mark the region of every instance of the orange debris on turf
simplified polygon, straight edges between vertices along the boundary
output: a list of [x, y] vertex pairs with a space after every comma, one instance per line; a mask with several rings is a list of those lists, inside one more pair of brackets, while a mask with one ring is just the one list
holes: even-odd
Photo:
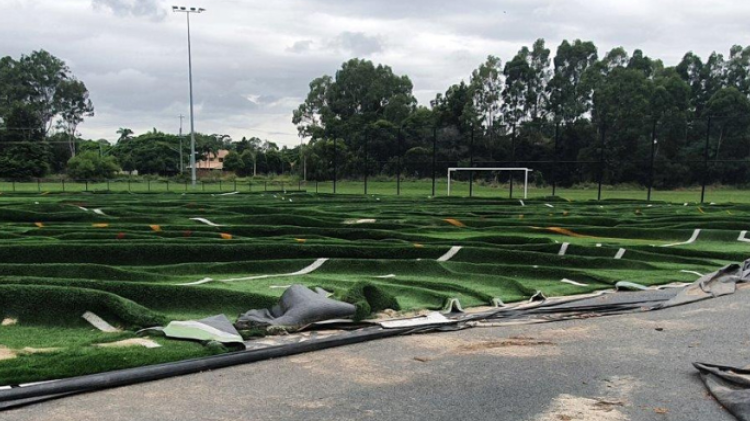
[[119, 240], [124, 239], [125, 237], [125, 233], [121, 232], [117, 234], [116, 238]]
[[574, 232], [564, 228], [558, 227], [547, 227], [546, 230], [556, 233], [573, 237], [578, 238], [600, 238], [598, 237], [590, 236], [588, 235], [578, 234]]
[[304, 243], [308, 240], [304, 239], [296, 238], [295, 241], [299, 243]]
[[450, 218], [444, 219], [444, 221], [448, 223], [457, 227], [466, 227], [466, 225], [460, 221], [456, 219]]
[[419, 243], [415, 243], [413, 244], [415, 248], [424, 248], [424, 245]]
[[33, 224], [39, 228], [43, 228], [44, 226], [44, 224], [40, 222], [35, 222], [37, 223]]
[[107, 223], [96, 223], [92, 224], [92, 227], [99, 228], [105, 228], [109, 226], [109, 224]]
[[231, 234], [225, 233], [221, 233], [220, 235], [222, 239], [228, 240], [233, 238]]
[[150, 228], [154, 231], [158, 232], [161, 231], [161, 227], [158, 225], [150, 225]]

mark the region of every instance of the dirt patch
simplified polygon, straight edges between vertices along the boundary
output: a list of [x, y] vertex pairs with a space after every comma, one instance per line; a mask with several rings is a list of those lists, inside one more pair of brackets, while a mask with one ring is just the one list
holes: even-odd
[[17, 319], [10, 318], [6, 318], [4, 319], [3, 319], [0, 325], [3, 326], [9, 326], [16, 325], [17, 323]]
[[577, 341], [590, 338], [599, 328], [595, 326], [571, 326], [573, 327], [551, 329], [539, 331], [537, 334], [541, 339], [546, 339], [563, 342], [572, 341]]
[[288, 403], [292, 407], [300, 409], [318, 409], [329, 408], [333, 407], [333, 402], [328, 399], [317, 399], [319, 400], [307, 401], [296, 401], [298, 402], [292, 401]]
[[383, 386], [406, 383], [411, 379], [404, 371], [393, 372], [395, 368], [380, 365], [376, 361], [360, 356], [349, 354], [343, 351], [334, 350], [328, 352], [303, 355], [289, 358], [290, 362], [300, 365], [314, 374], [329, 377], [333, 377], [363, 385], [376, 386]]
[[566, 420], [571, 421], [624, 421], [629, 419], [618, 409], [624, 405], [623, 401], [607, 399], [594, 399], [562, 394], [555, 398], [548, 409], [533, 420], [536, 421], [562, 421]]
[[17, 356], [15, 352], [12, 350], [6, 347], [0, 345], [0, 361], [13, 359]]
[[132, 338], [115, 342], [94, 344], [94, 346], [98, 347], [109, 348], [117, 348], [139, 346], [147, 348], [157, 348], [161, 346], [157, 343], [147, 338]]
[[53, 347], [47, 348], [40, 348], [26, 347], [22, 349], [21, 348], [21, 352], [25, 354], [34, 354], [47, 353], [56, 352], [62, 349], [62, 348]]
[[435, 352], [433, 355], [416, 357], [421, 359], [432, 360], [446, 355], [467, 354], [481, 354], [510, 357], [529, 357], [552, 356], [561, 354], [554, 341], [536, 339], [532, 337], [516, 336], [501, 339], [483, 340], [462, 340], [455, 337], [450, 337], [440, 334], [427, 334], [411, 337], [409, 343], [414, 346]]

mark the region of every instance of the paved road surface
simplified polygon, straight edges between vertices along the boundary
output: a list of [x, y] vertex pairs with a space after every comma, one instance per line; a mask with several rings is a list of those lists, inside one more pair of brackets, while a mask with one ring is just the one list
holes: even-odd
[[624, 420], [717, 421], [734, 419], [709, 396], [690, 362], [701, 361], [739, 365], [750, 364], [750, 289], [731, 296], [682, 307], [641, 314], [505, 328], [488, 328], [390, 339], [72, 397], [0, 414], [1, 420], [182, 420], [432, 420], [620, 421]]

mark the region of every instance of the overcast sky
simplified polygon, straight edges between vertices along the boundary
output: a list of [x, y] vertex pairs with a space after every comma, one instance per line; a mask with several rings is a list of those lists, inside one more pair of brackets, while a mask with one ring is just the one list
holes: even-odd
[[[173, 4], [207, 8], [207, 12], [191, 17], [197, 132], [230, 134], [237, 141], [243, 136], [256, 136], [289, 145], [300, 143], [290, 115], [307, 94], [309, 82], [316, 77], [334, 72], [351, 57], [361, 57], [391, 66], [397, 74], [407, 74], [414, 83], [414, 92], [421, 105], [467, 76], [491, 53], [506, 62], [524, 45], [531, 45], [536, 38], [545, 38], [553, 53], [563, 39], [593, 40], [602, 54], [613, 47], [640, 48], [648, 55], [673, 66], [690, 49], [703, 58], [715, 50], [726, 54], [732, 44], [750, 45], [750, 0], [533, 0], [193, 0], [189, 3], [155, 0], [0, 0], [0, 55], [17, 57], [42, 48], [65, 61], [76, 76], [87, 84], [97, 113], [78, 129], [84, 137], [115, 140], [118, 127], [129, 127], [137, 133], [153, 128], [177, 133], [180, 114], [188, 115], [187, 43], [185, 15], [170, 12]], [[187, 118], [183, 130], [190, 131]]]

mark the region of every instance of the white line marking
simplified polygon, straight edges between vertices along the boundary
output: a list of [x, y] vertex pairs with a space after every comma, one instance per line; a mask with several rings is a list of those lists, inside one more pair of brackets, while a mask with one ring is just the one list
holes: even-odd
[[387, 275], [375, 276], [375, 278], [382, 279], [387, 279], [394, 278], [397, 276], [394, 274], [389, 274]]
[[272, 285], [268, 287], [272, 289], [286, 289], [292, 286], [290, 285]]
[[565, 278], [560, 281], [560, 282], [569, 284], [577, 286], [588, 286], [588, 284], [581, 283]]
[[191, 220], [203, 223], [210, 226], [216, 227], [220, 227], [223, 225], [216, 224], [209, 220], [204, 218], [197, 217], [195, 218], [188, 218]]
[[343, 223], [348, 225], [359, 224], [367, 224], [376, 223], [376, 219], [368, 218], [364, 218], [366, 219], [348, 219], [343, 222]]
[[701, 231], [701, 229], [695, 229], [693, 233], [689, 240], [685, 242], [674, 243], [665, 245], [662, 245], [662, 247], [671, 247], [681, 245], [685, 245], [694, 243], [697, 239]]
[[462, 246], [454, 246], [450, 248], [450, 250], [436, 260], [439, 262], [445, 262], [449, 260], [455, 256], [462, 248]]
[[704, 276], [704, 274], [702, 274], [696, 271], [683, 270], [679, 271], [683, 273], [693, 274], [700, 277]]
[[622, 259], [622, 258], [625, 254], [626, 253], [626, 249], [622, 248], [620, 248], [614, 258], [615, 259]]
[[84, 207], [78, 206], [77, 206], [79, 209], [85, 212], [88, 212], [88, 209]]
[[194, 286], [216, 281], [221, 282], [230, 282], [254, 280], [281, 277], [305, 275], [314, 271], [321, 267], [329, 258], [320, 258], [310, 265], [294, 273], [280, 274], [270, 274], [239, 278], [234, 278], [219, 280], [215, 280], [211, 278], [205, 278], [199, 281], [176, 285], [183, 286]]
[[96, 214], [103, 216], [107, 216], [101, 209], [97, 208], [98, 209], [93, 209], [93, 212]]
[[98, 316], [91, 312], [87, 311], [81, 316], [92, 325], [101, 331], [109, 333], [115, 333], [121, 331], [114, 327]]
[[598, 248], [602, 247], [602, 243], [597, 243], [596, 246]]
[[563, 256], [566, 254], [568, 247], [571, 244], [566, 242], [567, 243], [563, 243], [558, 253], [558, 256]]
[[521, 206], [525, 206], [525, 204], [523, 200], [519, 200], [519, 201], [521, 205]]
[[750, 238], [749, 240], [746, 236], [748, 232], [749, 231], [741, 231], [741, 232], [738, 238], [738, 241], [750, 243]]
[[544, 205], [550, 208], [554, 208], [554, 206], [550, 204], [546, 204]]
[[241, 193], [238, 191], [234, 191], [236, 192], [222, 193], [224, 194], [212, 195], [213, 196], [222, 196], [235, 195]]

